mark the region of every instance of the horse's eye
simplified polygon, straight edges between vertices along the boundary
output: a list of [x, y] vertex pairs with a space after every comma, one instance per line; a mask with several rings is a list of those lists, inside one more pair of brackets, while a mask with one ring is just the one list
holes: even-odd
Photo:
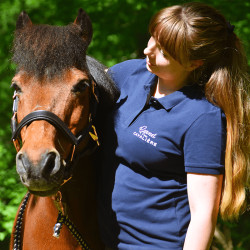
[[76, 93], [79, 92], [79, 93], [83, 92], [86, 88], [90, 86], [90, 81], [88, 80], [83, 80], [79, 81], [76, 85], [73, 86], [72, 91], [72, 92]]
[[11, 87], [12, 88], [14, 88], [17, 93], [20, 93], [21, 92], [21, 88], [18, 86], [16, 82], [12, 82]]

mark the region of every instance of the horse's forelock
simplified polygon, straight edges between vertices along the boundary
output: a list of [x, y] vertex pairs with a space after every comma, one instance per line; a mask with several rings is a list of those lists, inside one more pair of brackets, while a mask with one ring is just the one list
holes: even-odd
[[66, 26], [35, 25], [33, 25], [25, 29], [17, 30], [15, 33], [15, 37], [12, 52], [13, 50], [13, 56], [12, 58], [13, 62], [17, 64], [18, 68], [26, 71], [30, 74], [38, 78], [46, 76], [47, 77], [51, 77], [61, 75], [64, 70], [75, 67], [83, 71], [86, 67], [86, 58], [85, 58], [87, 46], [83, 39], [81, 37], [79, 27], [73, 24]]

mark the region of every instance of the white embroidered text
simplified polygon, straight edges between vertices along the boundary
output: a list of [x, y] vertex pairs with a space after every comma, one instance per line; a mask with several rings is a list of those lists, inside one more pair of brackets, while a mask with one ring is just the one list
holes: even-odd
[[133, 135], [137, 136], [137, 137], [151, 145], [155, 147], [157, 146], [157, 143], [152, 140], [151, 138], [155, 139], [157, 134], [153, 134], [153, 133], [147, 130], [147, 126], [143, 126], [139, 128], [139, 132], [134, 132]]

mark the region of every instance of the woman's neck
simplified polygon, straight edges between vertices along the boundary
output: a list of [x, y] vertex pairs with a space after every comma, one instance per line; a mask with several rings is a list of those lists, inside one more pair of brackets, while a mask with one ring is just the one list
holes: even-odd
[[155, 91], [153, 95], [156, 98], [160, 98], [170, 94], [180, 89], [186, 85], [186, 82], [183, 82], [179, 84], [172, 84], [168, 82], [168, 83], [160, 78], [158, 78], [158, 81], [156, 85]]

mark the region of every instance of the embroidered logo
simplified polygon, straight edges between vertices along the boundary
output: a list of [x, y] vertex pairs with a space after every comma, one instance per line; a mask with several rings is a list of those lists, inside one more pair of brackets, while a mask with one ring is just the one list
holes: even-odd
[[157, 135], [158, 134], [153, 134], [153, 133], [147, 130], [147, 126], [142, 126], [140, 127], [138, 132], [133, 132], [133, 136], [134, 135], [140, 139], [155, 147], [157, 146], [157, 143], [152, 139], [155, 139]]

